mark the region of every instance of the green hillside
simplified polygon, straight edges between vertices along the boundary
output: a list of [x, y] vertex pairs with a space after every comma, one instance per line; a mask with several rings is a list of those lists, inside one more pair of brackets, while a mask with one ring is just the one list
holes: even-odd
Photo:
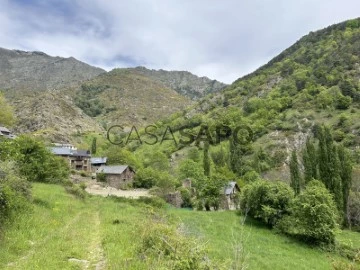
[[[274, 179], [280, 178], [285, 179], [289, 177], [287, 162], [292, 150], [301, 150], [306, 140], [319, 125], [323, 123], [330, 126], [335, 140], [354, 150], [354, 155], [357, 161], [358, 152], [356, 147], [360, 141], [360, 125], [358, 121], [360, 113], [360, 19], [354, 19], [316, 32], [312, 32], [255, 72], [237, 80], [222, 92], [209, 95], [191, 109], [172, 116], [160, 124], [162, 131], [169, 125], [180, 141], [181, 135], [176, 131], [187, 129], [191, 130], [193, 134], [197, 134], [202, 124], [210, 127], [211, 134], [215, 139], [215, 126], [220, 125], [228, 126], [234, 130], [236, 127], [245, 125], [251, 129], [253, 134], [253, 142], [245, 155], [248, 157], [244, 166], [249, 168], [244, 171], [255, 170], [267, 178]], [[263, 153], [261, 167], [254, 168], [253, 161], [260, 152]], [[180, 145], [171, 151], [182, 149], [185, 145]]]

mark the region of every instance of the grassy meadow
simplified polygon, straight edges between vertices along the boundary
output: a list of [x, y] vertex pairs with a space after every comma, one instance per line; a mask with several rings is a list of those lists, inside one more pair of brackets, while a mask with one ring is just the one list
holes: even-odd
[[[241, 269], [240, 264], [248, 269], [332, 269], [332, 262], [346, 260], [335, 252], [329, 252], [307, 246], [270, 230], [255, 221], [248, 219], [243, 223], [243, 219], [234, 212], [202, 212], [169, 208], [158, 210], [146, 204], [111, 198], [93, 197], [88, 197], [84, 200], [77, 199], [73, 195], [67, 194], [62, 186], [43, 184], [33, 184], [33, 206], [31, 211], [16, 218], [11, 225], [7, 226], [2, 234], [0, 242], [0, 269], [167, 269], [162, 266], [162, 261], [157, 259], [148, 260], [139, 253], [144, 237], [155, 223], [174, 224], [186, 236], [197, 239], [199, 243], [206, 246], [208, 259], [228, 265], [232, 265], [233, 269]], [[358, 233], [346, 231], [339, 233], [338, 240], [360, 249], [360, 238]], [[232, 262], [238, 262], [237, 266]]]

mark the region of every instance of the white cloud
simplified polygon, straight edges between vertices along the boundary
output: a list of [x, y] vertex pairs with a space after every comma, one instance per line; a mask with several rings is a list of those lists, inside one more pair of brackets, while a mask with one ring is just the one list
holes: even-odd
[[345, 0], [341, 1], [329, 0], [278, 1], [272, 0], [239, 1], [233, 0], [220, 1], [214, 0], [181, 1], [169, 0], [156, 0], [108, 1], [98, 0], [88, 1], [84, 0], [72, 1], [17, 0], [13, 1], [0, 0], [1, 5], [0, 16], [1, 31], [0, 36], [0, 47], [43, 51], [49, 54], [67, 57], [72, 56], [86, 62], [109, 69], [116, 67], [143, 65], [150, 68], [176, 70], [187, 70], [201, 76], [206, 76], [229, 83], [241, 76], [252, 71], [272, 58], [309, 32], [343, 20], [356, 17], [360, 4], [359, 0]]

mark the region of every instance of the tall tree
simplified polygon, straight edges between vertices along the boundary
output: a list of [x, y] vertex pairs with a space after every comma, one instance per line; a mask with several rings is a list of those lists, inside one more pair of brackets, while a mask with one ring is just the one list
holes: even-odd
[[209, 155], [209, 143], [207, 142], [205, 142], [204, 146], [203, 159], [204, 175], [209, 177], [210, 175], [210, 169], [211, 167]]
[[329, 161], [330, 161], [329, 165], [330, 183], [330, 192], [334, 195], [334, 199], [336, 203], [339, 212], [343, 211], [343, 196], [342, 183], [340, 173], [340, 163], [336, 145], [332, 145], [331, 153], [329, 157]]
[[229, 166], [232, 171], [238, 175], [242, 176], [246, 171], [245, 161], [244, 156], [246, 156], [252, 149], [251, 143], [249, 142], [245, 143], [245, 142], [241, 143], [237, 142], [231, 137], [230, 136], [229, 143]]
[[347, 219], [346, 219], [348, 212], [348, 200], [350, 191], [352, 184], [352, 164], [351, 157], [349, 151], [345, 149], [343, 145], [338, 146], [338, 153], [340, 165], [340, 173], [342, 188], [343, 207], [344, 215], [344, 221], [347, 226]]
[[317, 158], [315, 146], [313, 142], [312, 142], [309, 137], [306, 142], [306, 146], [304, 151], [303, 152], [303, 156], [304, 174], [304, 178], [305, 184], [306, 184], [314, 179], [318, 179], [317, 166], [318, 160]]
[[97, 148], [97, 138], [93, 138], [92, 143], [91, 150], [91, 154], [96, 154]]
[[298, 161], [296, 152], [294, 149], [292, 152], [290, 163], [291, 184], [291, 186], [296, 194], [294, 195], [298, 195], [300, 194], [301, 186], [301, 178], [300, 174]]
[[317, 134], [319, 141], [318, 155], [319, 165], [319, 175], [320, 179], [329, 190], [329, 184], [327, 180], [328, 178], [328, 156], [327, 145], [325, 139], [324, 128], [320, 127]]

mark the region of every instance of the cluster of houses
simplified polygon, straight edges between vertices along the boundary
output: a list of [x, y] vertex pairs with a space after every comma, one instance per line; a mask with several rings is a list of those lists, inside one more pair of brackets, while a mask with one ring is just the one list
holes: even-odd
[[[132, 187], [135, 174], [135, 171], [128, 165], [107, 165], [107, 157], [92, 157], [90, 151], [78, 149], [72, 145], [68, 144], [54, 144], [50, 149], [55, 155], [60, 156], [66, 159], [71, 169], [79, 171], [83, 171], [97, 175], [102, 174], [105, 178], [106, 183], [111, 187], [118, 189], [127, 189]], [[240, 191], [239, 185], [235, 182], [229, 182], [221, 192], [221, 203], [220, 208], [226, 210], [232, 210], [237, 209], [239, 205], [237, 196]], [[177, 192], [168, 194], [168, 199], [167, 201], [177, 207], [181, 206], [181, 196]], [[186, 179], [183, 183], [183, 187], [186, 188], [191, 189], [191, 179]]]
[[[118, 189], [127, 189], [133, 186], [135, 171], [128, 165], [107, 165], [107, 157], [92, 157], [90, 151], [78, 149], [71, 144], [53, 143], [53, 145], [49, 148], [52, 153], [65, 159], [72, 170], [83, 171], [96, 176], [100, 174], [104, 176], [106, 181], [109, 186]], [[221, 192], [221, 209], [230, 210], [237, 209], [239, 205], [238, 203], [237, 196], [240, 191], [240, 189], [236, 182], [229, 182]], [[6, 127], [0, 126], [0, 138], [13, 139], [17, 136], [13, 134]], [[179, 194], [169, 194], [169, 202], [176, 206], [180, 205]], [[186, 179], [183, 183], [183, 187], [186, 188], [191, 189], [191, 179]]]
[[77, 148], [70, 144], [61, 144], [55, 143], [50, 149], [52, 153], [56, 155], [64, 158], [68, 163], [70, 168], [77, 171], [82, 171], [96, 175], [101, 174], [105, 176], [106, 181], [109, 186], [119, 189], [125, 189], [130, 187], [133, 183], [135, 172], [130, 166], [126, 165], [115, 165], [111, 166], [107, 165], [107, 157], [92, 157], [90, 151], [77, 149]]

